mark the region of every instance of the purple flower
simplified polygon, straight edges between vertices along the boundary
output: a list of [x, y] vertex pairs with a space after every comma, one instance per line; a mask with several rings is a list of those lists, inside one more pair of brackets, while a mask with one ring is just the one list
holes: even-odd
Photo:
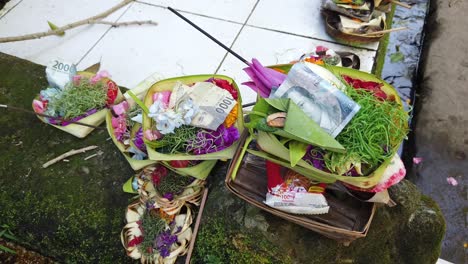
[[48, 118], [47, 120], [50, 124], [57, 125], [66, 126], [72, 123], [80, 120], [97, 112], [97, 109], [91, 109], [84, 113], [84, 114], [77, 117], [73, 118], [69, 120], [63, 121], [62, 120], [60, 117], [54, 118]]
[[239, 133], [236, 127], [232, 126], [227, 129], [224, 125], [220, 125], [216, 131], [206, 130], [200, 130], [197, 134], [195, 139], [188, 142], [187, 152], [193, 152], [193, 154], [198, 155], [210, 153], [220, 151], [230, 146], [239, 139]]
[[137, 148], [146, 154], [146, 145], [144, 144], [143, 135], [143, 131], [141, 127], [140, 127], [136, 133], [135, 132], [135, 136], [133, 142]]
[[268, 98], [271, 92], [272, 88], [278, 87], [282, 84], [286, 77], [286, 75], [284, 74], [269, 68], [265, 68], [257, 59], [252, 59], [252, 62], [249, 67], [243, 69], [251, 79], [253, 81], [241, 83], [249, 87], [260, 94], [263, 98]]
[[167, 192], [169, 193], [166, 193], [162, 196], [165, 198], [169, 200], [170, 201], [171, 201], [175, 198], [174, 197], [173, 193]]
[[303, 160], [307, 161], [308, 163], [313, 165], [316, 169], [323, 170], [324, 170], [325, 166], [325, 163], [323, 157], [323, 153], [315, 147], [311, 145], [309, 145], [306, 152], [305, 157], [304, 155]]
[[173, 244], [177, 242], [177, 236], [171, 234], [170, 230], [166, 230], [158, 235], [155, 240], [154, 242], [154, 246], [158, 251], [163, 258], [164, 258], [170, 255], [170, 249]]

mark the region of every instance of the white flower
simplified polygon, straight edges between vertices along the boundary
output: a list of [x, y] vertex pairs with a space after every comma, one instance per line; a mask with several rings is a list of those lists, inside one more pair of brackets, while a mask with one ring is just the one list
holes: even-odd
[[193, 116], [198, 112], [198, 108], [197, 105], [194, 104], [192, 99], [191, 98], [187, 98], [189, 99], [185, 100], [178, 105], [177, 112], [181, 114], [183, 119], [183, 123], [188, 126], [191, 122]]
[[142, 124], [142, 114], [139, 114], [131, 118], [131, 120], [136, 122]]
[[160, 113], [164, 112], [161, 101], [156, 101], [150, 106], [148, 116], [152, 118], [154, 118], [160, 114]]
[[126, 150], [130, 153], [135, 154], [132, 157], [133, 159], [138, 160], [143, 160], [148, 156], [145, 153], [132, 146]]
[[173, 110], [170, 110], [166, 112], [167, 117], [169, 121], [173, 123], [176, 128], [178, 128], [184, 124], [184, 120], [182, 119], [182, 115], [179, 113], [174, 112]]
[[156, 123], [156, 127], [160, 132], [162, 134], [166, 134], [173, 133], [175, 128], [175, 127], [174, 123], [169, 120], [162, 120]]

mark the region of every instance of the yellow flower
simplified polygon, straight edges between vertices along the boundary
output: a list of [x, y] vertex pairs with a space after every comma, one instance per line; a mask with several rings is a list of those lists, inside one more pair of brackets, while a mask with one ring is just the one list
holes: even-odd
[[238, 114], [238, 103], [230, 112], [226, 118], [224, 122], [225, 127], [228, 128], [230, 127], [236, 122]]

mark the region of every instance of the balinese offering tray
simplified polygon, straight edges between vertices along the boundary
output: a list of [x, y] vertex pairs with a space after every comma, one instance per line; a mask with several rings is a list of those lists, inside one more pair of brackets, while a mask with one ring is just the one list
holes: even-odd
[[[53, 86], [49, 80], [49, 87], [41, 91], [39, 95], [34, 99], [32, 105], [35, 112], [39, 114], [38, 117], [41, 121], [80, 138], [85, 137], [105, 120], [108, 109], [111, 105], [120, 102], [123, 98], [119, 88], [114, 81], [109, 79], [109, 74], [105, 71], [101, 71], [97, 73], [84, 72], [70, 73], [70, 78], [67, 83], [68, 76], [65, 76], [65, 80], [61, 86], [54, 84]], [[89, 126], [73, 124], [78, 121]]]
[[[228, 170], [225, 182], [228, 189], [236, 195], [247, 202], [259, 208], [282, 218], [300, 225], [306, 228], [343, 243], [348, 243], [366, 236], [375, 211], [375, 207], [374, 203], [367, 203], [359, 200], [335, 189], [333, 185], [328, 185], [325, 194], [328, 204], [330, 208], [327, 214], [313, 215], [296, 215], [287, 213], [269, 206], [264, 203], [267, 191], [267, 181], [265, 164], [266, 160], [249, 153], [242, 154], [242, 147], [239, 147], [234, 157]], [[241, 137], [242, 143], [244, 143], [249, 134], [246, 132]], [[234, 165], [240, 161], [240, 166], [236, 171]]]
[[348, 1], [334, 0], [324, 0], [322, 6], [322, 14], [324, 18], [326, 32], [334, 38], [342, 42], [349, 43], [364, 44], [378, 41], [385, 35], [384, 33], [387, 29], [385, 12], [382, 12], [381, 1], [367, 0], [352, 0]]
[[238, 87], [232, 79], [226, 76], [218, 75], [195, 75], [168, 79], [158, 82], [151, 87], [146, 95], [143, 108], [147, 114], [143, 116], [143, 128], [146, 147], [151, 160], [165, 161], [174, 160], [207, 160], [230, 159], [233, 155], [238, 144], [238, 138], [243, 129], [242, 101]]

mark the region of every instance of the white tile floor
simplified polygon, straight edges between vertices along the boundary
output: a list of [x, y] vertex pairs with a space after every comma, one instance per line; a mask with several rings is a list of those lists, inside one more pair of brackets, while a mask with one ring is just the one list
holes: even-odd
[[[233, 77], [239, 83], [247, 80], [247, 76], [242, 72], [243, 64], [165, 8], [169, 5], [178, 10], [228, 46], [232, 48], [248, 60], [255, 57], [265, 64], [285, 63], [298, 58], [304, 53], [311, 51], [317, 45], [322, 45], [338, 50], [347, 50], [357, 53], [361, 58], [361, 68], [365, 71], [372, 71], [377, 43], [361, 48], [354, 48], [335, 43], [324, 31], [321, 17], [319, 13], [320, 0], [292, 0], [288, 1], [274, 0], [140, 0], [123, 8], [106, 19], [110, 21], [153, 20], [159, 22], [158, 26], [137, 26], [113, 28], [103, 25], [84, 26], [66, 33], [64, 37], [53, 36], [41, 39], [10, 43], [0, 44], [0, 51], [44, 65], [58, 57], [78, 64], [80, 70], [99, 61], [112, 75], [119, 85], [131, 88], [153, 73], [158, 73], [165, 77], [215, 72]], [[0, 14], [0, 37], [11, 36], [48, 30], [47, 19], [58, 25], [62, 25], [97, 14], [117, 4], [119, 0], [96, 1], [92, 0], [63, 1], [59, 0], [12, 0]], [[246, 87], [241, 86], [244, 103], [254, 102], [255, 94]]]

